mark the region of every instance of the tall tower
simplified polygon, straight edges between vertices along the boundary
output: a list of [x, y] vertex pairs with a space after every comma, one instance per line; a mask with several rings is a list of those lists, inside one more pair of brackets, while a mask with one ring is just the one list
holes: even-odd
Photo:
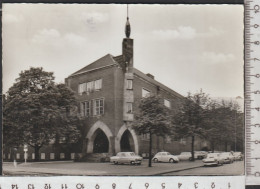
[[133, 39], [130, 38], [131, 28], [129, 20], [128, 11], [128, 4], [127, 7], [127, 19], [125, 27], [125, 32], [126, 38], [123, 39], [122, 48], [123, 59], [125, 64], [125, 67], [127, 72], [132, 70], [133, 66]]
[[[128, 5], [127, 8], [127, 19], [125, 27], [125, 32], [126, 38], [123, 39], [122, 47], [122, 51], [125, 71], [124, 76], [124, 96], [123, 115], [123, 119], [127, 127], [129, 122], [133, 121], [133, 113], [131, 110], [129, 113], [129, 109], [132, 109], [133, 104], [134, 100], [133, 87], [132, 89], [134, 77], [133, 74], [133, 39], [130, 38], [130, 35], [131, 29], [128, 14]], [[130, 88], [128, 87], [131, 86]]]

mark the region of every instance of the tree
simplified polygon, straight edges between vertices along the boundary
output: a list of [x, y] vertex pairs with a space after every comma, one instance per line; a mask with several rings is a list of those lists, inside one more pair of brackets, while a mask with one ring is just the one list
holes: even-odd
[[75, 107], [76, 103], [74, 93], [63, 84], [54, 84], [54, 77], [52, 72], [46, 72], [41, 68], [31, 68], [21, 72], [12, 87], [8, 90], [5, 101], [4, 110], [4, 143], [7, 145], [14, 145], [19, 146], [23, 144], [27, 144], [34, 148], [35, 152], [35, 161], [39, 160], [39, 150], [43, 145], [47, 144], [58, 136], [67, 136], [72, 142], [78, 139], [80, 135], [78, 126], [79, 118], [75, 112]]
[[153, 135], [160, 136], [164, 136], [167, 134], [171, 133], [172, 129], [171, 121], [170, 120], [169, 109], [164, 106], [161, 97], [152, 95], [150, 96], [142, 99], [139, 105], [140, 112], [135, 115], [135, 119], [133, 123], [133, 129], [139, 134], [149, 134], [149, 167], [153, 166], [152, 165], [152, 137]]
[[197, 136], [202, 137], [204, 138], [206, 134], [205, 131], [205, 126], [204, 122], [205, 118], [205, 111], [209, 99], [207, 95], [201, 91], [199, 92], [194, 94], [188, 93], [188, 96], [184, 100], [182, 105], [179, 110], [173, 117], [174, 130], [175, 138], [184, 138], [191, 137], [191, 147], [192, 161], [194, 161], [194, 147], [195, 137]]
[[229, 150], [228, 149], [228, 144], [235, 146], [231, 149], [236, 151], [236, 147], [238, 143], [239, 144], [239, 148], [243, 150], [243, 143], [242, 146], [243, 140], [243, 114], [238, 111], [239, 110], [239, 106], [235, 103], [231, 101], [229, 102], [223, 100], [220, 102], [212, 101], [208, 107], [206, 119], [206, 123], [207, 137], [208, 140], [211, 144], [211, 150], [214, 151], [215, 149], [216, 144], [224, 145], [225, 147], [225, 151]]

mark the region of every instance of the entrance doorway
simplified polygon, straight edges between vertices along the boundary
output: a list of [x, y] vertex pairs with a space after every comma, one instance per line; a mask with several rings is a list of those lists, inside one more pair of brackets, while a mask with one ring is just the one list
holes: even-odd
[[93, 153], [108, 153], [109, 149], [109, 141], [106, 135], [101, 129], [97, 129], [95, 133], [96, 136], [94, 140], [93, 149]]
[[121, 152], [135, 152], [134, 143], [133, 137], [132, 136], [129, 130], [127, 128], [123, 134], [121, 138], [120, 143]]

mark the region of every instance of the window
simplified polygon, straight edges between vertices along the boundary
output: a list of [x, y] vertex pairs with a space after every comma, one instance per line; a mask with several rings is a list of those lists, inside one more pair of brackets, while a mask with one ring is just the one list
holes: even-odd
[[78, 89], [78, 93], [81, 94], [86, 91], [86, 83], [81, 83], [83, 84], [79, 84]]
[[164, 99], [164, 105], [169, 108], [171, 107], [170, 101], [166, 99]]
[[45, 159], [45, 153], [41, 153], [41, 159]]
[[132, 83], [133, 85], [133, 80], [127, 79], [127, 89], [133, 89]]
[[128, 113], [132, 113], [133, 112], [132, 109], [132, 103], [126, 103], [127, 114]]
[[55, 159], [55, 154], [54, 153], [50, 153], [50, 158], [51, 160]]
[[150, 93], [151, 92], [143, 88], [142, 91], [142, 97], [149, 97]]
[[20, 153], [17, 153], [16, 155], [16, 159], [20, 159]]
[[93, 91], [94, 89], [94, 81], [90, 81], [92, 82], [87, 82], [86, 87], [86, 91], [89, 92]]
[[65, 158], [65, 154], [64, 153], [60, 153], [60, 159], [64, 159]]
[[104, 114], [104, 99], [95, 99], [94, 102], [94, 111], [93, 109], [94, 115], [100, 115]]
[[71, 159], [75, 159], [75, 153], [71, 153]]
[[102, 86], [102, 79], [98, 79], [100, 80], [96, 80], [94, 84], [95, 91], [96, 90], [101, 90]]
[[80, 109], [81, 111], [81, 115], [84, 116], [88, 116], [86, 117], [90, 116], [90, 101], [84, 101], [86, 102], [82, 102], [81, 105]]
[[35, 153], [32, 153], [32, 159], [35, 159]]

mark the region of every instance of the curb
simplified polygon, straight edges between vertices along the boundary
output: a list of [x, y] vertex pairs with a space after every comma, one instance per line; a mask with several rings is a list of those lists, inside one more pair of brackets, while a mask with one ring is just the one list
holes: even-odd
[[173, 170], [172, 171], [160, 172], [155, 174], [151, 174], [151, 176], [161, 176], [161, 175], [175, 172], [180, 172], [181, 171], [193, 169], [201, 167], [203, 167], [203, 165], [199, 165], [201, 166], [188, 167], [188, 168]]

